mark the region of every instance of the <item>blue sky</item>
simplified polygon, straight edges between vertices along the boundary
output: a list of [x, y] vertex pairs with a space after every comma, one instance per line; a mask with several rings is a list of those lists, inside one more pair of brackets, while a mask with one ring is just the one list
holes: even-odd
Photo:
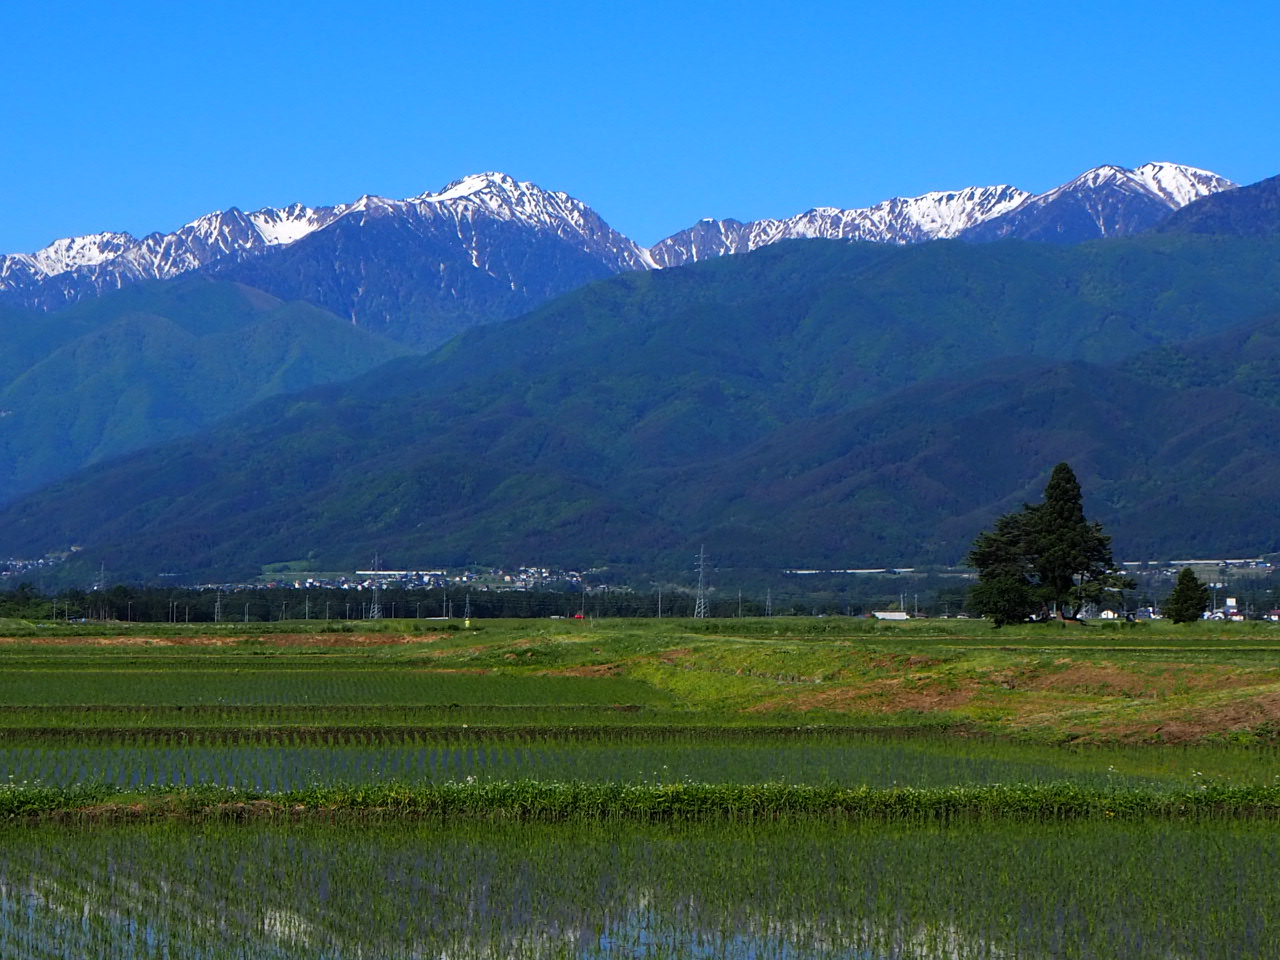
[[213, 209], [353, 200], [366, 192], [401, 198], [437, 188], [468, 173], [494, 169], [581, 197], [615, 227], [647, 244], [705, 217], [789, 216], [816, 205], [865, 206], [887, 198], [975, 184], [1007, 183], [1042, 191], [1100, 163], [1184, 162], [1248, 183], [1280, 172], [1280, 87], [1275, 78], [1276, 7], [1258, 2], [1140, 4], [721, 2], [436, 4], [371, 0], [301, 4], [221, 2], [107, 4], [51, 1], [7, 8], [0, 73], [5, 104], [0, 150], [0, 252], [31, 251], [58, 237], [115, 229], [140, 234], [170, 229]]

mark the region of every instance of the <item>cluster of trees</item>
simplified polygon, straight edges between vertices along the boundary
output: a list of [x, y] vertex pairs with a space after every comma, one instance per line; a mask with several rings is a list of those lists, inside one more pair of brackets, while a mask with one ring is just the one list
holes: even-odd
[[[1109, 538], [1098, 523], [1085, 519], [1080, 485], [1068, 463], [1059, 463], [1045, 488], [1044, 501], [998, 518], [993, 530], [980, 534], [967, 559], [979, 571], [979, 581], [970, 592], [969, 605], [973, 611], [991, 619], [997, 626], [1052, 617], [1076, 619], [1083, 604], [1099, 602], [1117, 591], [1134, 588], [1135, 582], [1116, 569]], [[1175, 624], [1199, 620], [1209, 606], [1209, 589], [1188, 567], [1182, 571], [1163, 609]]]
[[[223, 591], [217, 589], [132, 587], [119, 584], [101, 591], [68, 590], [46, 595], [27, 582], [9, 591], [0, 591], [0, 617], [27, 620], [75, 620], [190, 623], [368, 619], [373, 605], [373, 590], [270, 588]], [[462, 618], [469, 611], [474, 618], [618, 617], [692, 617], [696, 596], [689, 590], [667, 590], [661, 594], [620, 589], [512, 591], [471, 589], [465, 586], [419, 590], [397, 586], [378, 591], [381, 616], [386, 619]], [[846, 600], [799, 594], [767, 594], [771, 600], [713, 591], [709, 599], [709, 617], [862, 613], [863, 606]]]
[[1084, 604], [1101, 601], [1109, 592], [1134, 588], [1135, 582], [1116, 570], [1109, 537], [1099, 524], [1085, 519], [1080, 484], [1068, 463], [1057, 464], [1046, 487], [1043, 503], [1023, 505], [1022, 510], [999, 517], [993, 530], [980, 534], [968, 558], [980, 576], [970, 595], [970, 607], [999, 626], [1034, 619], [1076, 619]]

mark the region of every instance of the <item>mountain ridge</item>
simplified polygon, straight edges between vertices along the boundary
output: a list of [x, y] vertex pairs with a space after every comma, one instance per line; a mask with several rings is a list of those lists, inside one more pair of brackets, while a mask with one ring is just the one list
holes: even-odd
[[[866, 208], [817, 207], [792, 217], [748, 222], [708, 219], [645, 248], [615, 230], [582, 200], [495, 172], [467, 175], [438, 190], [399, 200], [370, 195], [337, 206], [309, 207], [299, 203], [246, 213], [235, 207], [203, 215], [169, 234], [153, 233], [139, 239], [117, 231], [60, 239], [35, 252], [0, 256], [0, 298], [11, 304], [49, 310], [145, 279], [167, 279], [196, 271], [210, 271], [260, 287], [289, 300], [305, 295], [289, 278], [316, 271], [285, 252], [301, 243], [339, 274], [344, 264], [333, 260], [333, 245], [316, 244], [316, 236], [389, 219], [399, 221], [414, 242], [395, 245], [419, 258], [418, 267], [436, 264], [437, 303], [429, 313], [467, 315], [469, 320], [506, 319], [589, 280], [624, 271], [660, 269], [753, 250], [782, 240], [820, 238], [903, 244], [958, 237], [973, 240], [1017, 238], [1067, 242], [1139, 232], [1199, 198], [1235, 187], [1227, 178], [1193, 167], [1161, 162], [1127, 170], [1105, 164], [1039, 196], [1009, 185], [974, 187], [893, 198]], [[393, 335], [403, 324], [385, 312], [403, 304], [361, 302], [356, 274], [369, 267], [371, 252], [365, 252], [343, 295], [316, 304], [360, 323], [371, 319]], [[447, 300], [466, 300], [457, 290], [492, 285], [489, 312], [449, 307]], [[440, 332], [424, 337], [403, 336], [432, 345], [444, 337]], [[250, 260], [279, 261], [279, 274]], [[539, 271], [537, 259], [550, 259], [558, 267]], [[504, 303], [497, 290], [510, 287]]]

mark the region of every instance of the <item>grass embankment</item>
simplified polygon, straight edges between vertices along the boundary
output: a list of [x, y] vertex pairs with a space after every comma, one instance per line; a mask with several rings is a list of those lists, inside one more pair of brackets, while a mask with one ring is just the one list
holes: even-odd
[[461, 722], [522, 727], [800, 724], [951, 729], [1049, 741], [1192, 742], [1219, 739], [1267, 741], [1280, 737], [1280, 626], [1254, 623], [1039, 625], [994, 630], [982, 620], [891, 623], [834, 617], [691, 621], [487, 621], [467, 631], [418, 622], [254, 624], [192, 625], [54, 625], [0, 643], [0, 701], [1, 730], [63, 727], [108, 729], [451, 726]]
[[1221, 820], [1280, 817], [1280, 786], [1244, 787], [1207, 786], [1194, 790], [1088, 789], [1071, 783], [886, 789], [780, 784], [640, 784], [498, 781], [483, 783], [446, 783], [423, 787], [387, 784], [358, 787], [313, 787], [301, 790], [260, 792], [211, 787], [120, 792], [94, 785], [66, 788], [0, 787], [0, 819], [118, 820], [367, 817], [413, 817], [460, 820], [555, 822], [576, 821], [664, 822], [681, 821], [773, 821], [783, 819], [870, 820], [921, 824], [1001, 820], [1051, 822], [1086, 820], [1206, 819]]

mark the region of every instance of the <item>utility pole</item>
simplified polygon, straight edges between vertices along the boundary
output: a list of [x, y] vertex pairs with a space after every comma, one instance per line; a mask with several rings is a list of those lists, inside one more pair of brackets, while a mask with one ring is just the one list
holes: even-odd
[[706, 560], [705, 545], [703, 545], [698, 556], [698, 577], [697, 596], [694, 614], [694, 618], [705, 618], [709, 615], [706, 595], [705, 572]]
[[659, 584], [657, 592], [657, 618], [662, 620], [662, 589]]
[[738, 602], [737, 617], [741, 619], [743, 614], [742, 607], [742, 592], [740, 587], [738, 590]]

